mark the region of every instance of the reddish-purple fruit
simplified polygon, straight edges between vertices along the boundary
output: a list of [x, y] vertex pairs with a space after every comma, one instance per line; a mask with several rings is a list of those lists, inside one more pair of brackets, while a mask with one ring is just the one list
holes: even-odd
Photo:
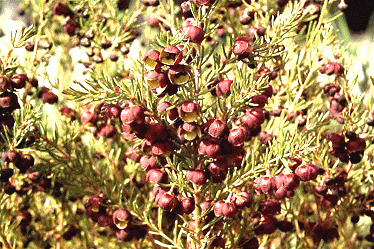
[[153, 142], [157, 140], [166, 140], [168, 136], [167, 126], [165, 124], [161, 123], [151, 123], [147, 128], [147, 129], [144, 135], [145, 139], [146, 139], [150, 142]]
[[185, 214], [189, 214], [193, 212], [195, 208], [195, 202], [193, 198], [191, 197], [185, 197], [187, 198], [183, 198], [180, 203], [179, 208], [180, 213]]
[[222, 216], [226, 218], [231, 219], [235, 217], [238, 212], [238, 210], [233, 203], [229, 202], [225, 202], [222, 207], [221, 209], [222, 213]]
[[217, 143], [211, 140], [207, 139], [202, 139], [204, 140], [201, 140], [198, 146], [198, 153], [200, 154], [204, 154], [211, 158], [216, 158], [220, 155], [221, 151], [220, 145]]
[[151, 150], [152, 154], [156, 156], [168, 157], [171, 153], [173, 150], [173, 145], [171, 141], [167, 140], [163, 141], [161, 141], [152, 143]]
[[121, 109], [118, 105], [112, 104], [103, 104], [100, 111], [102, 115], [109, 119], [115, 119], [119, 118], [121, 110]]
[[257, 193], [270, 193], [275, 189], [276, 185], [275, 178], [271, 176], [263, 176], [259, 177], [254, 180], [253, 187]]
[[6, 91], [10, 88], [11, 84], [11, 82], [9, 78], [10, 77], [4, 76], [0, 76], [0, 93], [2, 93]]
[[261, 131], [260, 133], [259, 131], [258, 137], [259, 143], [263, 145], [269, 146], [271, 141], [274, 139], [274, 136], [265, 131]]
[[359, 137], [357, 137], [351, 140], [348, 140], [346, 143], [346, 148], [348, 151], [349, 152], [364, 151], [366, 146], [365, 141], [365, 140]]
[[129, 222], [130, 221], [132, 217], [130, 212], [126, 210], [120, 209], [118, 210], [116, 210], [113, 214], [113, 222], [117, 227], [119, 229], [123, 229], [127, 227]]
[[164, 64], [170, 66], [179, 64], [182, 60], [183, 55], [182, 54], [182, 53], [177, 47], [173, 46], [169, 46], [162, 49], [159, 56], [159, 61]]
[[190, 79], [190, 70], [188, 66], [182, 65], [178, 64], [180, 65], [171, 66], [168, 71], [168, 77], [171, 83], [175, 85], [183, 85], [187, 83]]
[[235, 39], [232, 49], [232, 52], [236, 55], [242, 57], [246, 57], [250, 55], [254, 50], [251, 44], [250, 43], [250, 38], [246, 36], [240, 36]]
[[216, 96], [221, 97], [228, 97], [231, 93], [231, 86], [233, 83], [233, 81], [231, 80], [225, 80], [218, 82], [215, 87], [214, 92]]
[[215, 216], [217, 216], [218, 217], [223, 215], [222, 213], [222, 209], [225, 204], [225, 201], [223, 200], [219, 200], [221, 201], [216, 202], [214, 206], [214, 212]]
[[209, 163], [207, 169], [210, 174], [210, 178], [212, 179], [213, 183], [219, 183], [223, 181], [226, 177], [228, 172], [227, 162], [224, 160], [220, 160]]
[[261, 225], [255, 229], [255, 234], [258, 235], [267, 234], [271, 234], [276, 230], [278, 222], [276, 218], [275, 217], [270, 215], [265, 215], [267, 216], [262, 216], [261, 223]]
[[333, 148], [337, 148], [337, 149], [346, 147], [345, 146], [345, 140], [343, 136], [336, 133], [331, 133], [326, 136], [326, 139], [331, 142]]
[[277, 200], [268, 200], [261, 203], [259, 207], [259, 212], [264, 215], [274, 215], [280, 212], [281, 210], [281, 205], [279, 201]]
[[150, 69], [155, 69], [157, 64], [159, 63], [159, 60], [160, 52], [159, 52], [155, 50], [148, 50], [143, 57], [143, 61], [146, 66]]
[[144, 111], [141, 107], [134, 105], [133, 106], [129, 106], [124, 108], [121, 112], [121, 113], [120, 117], [122, 122], [125, 124], [130, 124], [135, 123], [139, 124], [144, 123], [145, 120]]
[[144, 171], [148, 171], [148, 170], [156, 168], [160, 166], [155, 156], [144, 156], [146, 155], [140, 157], [139, 163]]
[[217, 119], [210, 119], [205, 125], [204, 131], [209, 134], [212, 138], [219, 139], [223, 137], [227, 132], [227, 125], [223, 122]]
[[20, 108], [20, 106], [18, 102], [18, 98], [16, 94], [12, 92], [5, 92], [1, 94], [0, 95], [0, 111], [11, 112], [15, 110], [16, 109]]
[[188, 170], [186, 174], [186, 177], [187, 181], [192, 182], [197, 185], [201, 185], [205, 184], [206, 180], [206, 176], [205, 172], [201, 170], [196, 169], [194, 170]]
[[183, 32], [185, 33], [185, 38], [191, 42], [193, 43], [200, 44], [201, 44], [204, 39], [205, 33], [202, 28], [194, 25], [188, 25], [188, 26], [184, 28]]
[[62, 4], [64, 3], [56, 2], [53, 7], [53, 11], [52, 9], [54, 15], [62, 15], [66, 17], [69, 16], [73, 16], [73, 13], [66, 5]]
[[297, 175], [301, 181], [307, 181], [316, 179], [318, 174], [318, 167], [313, 164], [309, 163], [307, 164], [298, 166], [295, 171], [295, 175]]
[[244, 208], [245, 207], [250, 207], [252, 203], [252, 197], [250, 193], [246, 192], [242, 192], [238, 194], [234, 201], [235, 206], [240, 209]]
[[268, 97], [262, 94], [257, 94], [259, 95], [255, 95], [250, 98], [251, 103], [256, 104], [258, 107], [263, 108], [268, 102]]
[[150, 182], [155, 184], [156, 183], [163, 183], [167, 182], [168, 178], [168, 176], [166, 172], [164, 172], [159, 169], [150, 169], [147, 173], [146, 180]]
[[246, 141], [249, 136], [248, 135], [247, 129], [244, 127], [240, 127], [232, 129], [229, 132], [228, 138], [228, 142], [229, 142], [234, 146], [243, 146], [245, 141]]
[[14, 75], [11, 79], [11, 86], [16, 89], [21, 89], [25, 87], [26, 83], [26, 81], [28, 81], [29, 80], [26, 74], [18, 74]]
[[242, 125], [246, 126], [250, 131], [258, 129], [265, 120], [265, 116], [262, 109], [260, 108], [251, 108], [245, 115], [241, 117], [240, 122], [241, 120]]
[[199, 104], [191, 101], [185, 101], [178, 109], [178, 111], [180, 118], [186, 122], [193, 122], [197, 121], [201, 111], [200, 106]]
[[58, 96], [51, 91], [53, 90], [49, 90], [49, 91], [42, 93], [41, 97], [42, 97], [43, 102], [50, 104], [54, 104], [58, 102]]
[[299, 185], [299, 181], [295, 174], [293, 173], [286, 174], [284, 173], [280, 173], [279, 175], [275, 177], [276, 188], [280, 188], [282, 185], [287, 190], [295, 190]]
[[169, 193], [165, 192], [166, 193], [162, 193], [158, 194], [160, 195], [157, 201], [157, 203], [162, 210], [167, 211], [171, 212], [176, 210], [178, 206], [179, 202], [177, 198], [173, 195]]

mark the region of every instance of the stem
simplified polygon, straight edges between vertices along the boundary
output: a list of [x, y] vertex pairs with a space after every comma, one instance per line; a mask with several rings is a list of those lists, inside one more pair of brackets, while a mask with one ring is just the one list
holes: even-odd
[[161, 236], [173, 245], [175, 248], [182, 249], [184, 249], [177, 245], [177, 243], [168, 236], [161, 230], [156, 227], [152, 222], [149, 222], [148, 225]]
[[201, 225], [200, 221], [201, 217], [201, 211], [200, 204], [199, 191], [195, 185], [194, 186], [194, 193], [195, 209], [194, 213], [195, 223], [196, 237], [198, 245], [199, 247], [201, 244], [200, 242], [203, 237], [204, 237], [201, 230]]
[[13, 248], [9, 242], [8, 241], [5, 235], [3, 234], [1, 234], [1, 238], [4, 244], [7, 249], [13, 249]]
[[[43, 10], [39, 18], [40, 25], [37, 31], [34, 42], [35, 42], [33, 54], [32, 64], [35, 65], [36, 65], [37, 61], [37, 55], [38, 45], [42, 31], [44, 27], [49, 21], [48, 19], [44, 20], [45, 15], [46, 13], [43, 7]], [[43, 2], [43, 6], [44, 8], [46, 4], [46, 0]]]

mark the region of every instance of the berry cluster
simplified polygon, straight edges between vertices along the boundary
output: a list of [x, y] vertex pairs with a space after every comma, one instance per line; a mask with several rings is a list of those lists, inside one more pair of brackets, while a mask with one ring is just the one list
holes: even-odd
[[345, 163], [350, 162], [356, 164], [360, 162], [364, 153], [365, 147], [366, 149], [366, 144], [364, 139], [359, 137], [356, 133], [352, 131], [345, 132], [345, 136], [337, 133], [331, 133], [326, 135], [326, 139], [330, 142], [330, 153], [338, 158]]
[[343, 116], [342, 112], [346, 109], [347, 103], [347, 99], [344, 92], [343, 91], [339, 85], [335, 84], [327, 84], [324, 88], [324, 93], [328, 95], [330, 102], [329, 111], [330, 109], [330, 115], [336, 119], [339, 123], [343, 124], [344, 122]]
[[112, 233], [118, 240], [123, 241], [130, 241], [133, 239], [141, 239], [147, 234], [148, 230], [146, 226], [142, 225], [137, 225], [138, 221], [134, 218], [132, 216], [130, 212], [124, 209], [119, 209], [113, 210], [105, 207], [109, 204], [107, 200], [104, 199], [100, 196], [92, 196], [86, 201], [85, 206], [87, 216], [100, 227], [110, 227]]
[[[83, 125], [90, 125], [91, 130], [97, 138], [104, 137], [110, 138], [115, 136], [118, 132], [115, 126], [115, 120], [118, 120], [122, 109], [118, 105], [112, 104], [96, 104], [98, 105], [88, 104], [85, 109], [80, 116], [80, 119]], [[74, 120], [75, 118], [75, 111], [67, 107], [65, 107], [60, 111], [64, 114]]]
[[6, 183], [6, 186], [4, 186], [4, 191], [8, 194], [12, 194], [16, 191], [16, 187], [9, 181], [11, 177], [12, 177], [14, 173], [14, 169], [16, 168], [20, 171], [19, 172], [23, 174], [27, 172], [34, 164], [34, 160], [33, 156], [16, 151], [7, 151], [2, 153], [2, 158], [5, 167], [0, 171], [0, 178], [1, 182]]

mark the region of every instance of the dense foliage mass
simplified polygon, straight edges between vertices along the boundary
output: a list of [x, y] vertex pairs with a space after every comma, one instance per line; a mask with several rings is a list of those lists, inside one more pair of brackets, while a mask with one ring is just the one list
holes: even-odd
[[239, 248], [368, 248], [374, 246], [374, 237], [373, 138], [373, 81], [362, 84], [360, 89], [350, 69], [351, 57], [338, 39], [333, 24], [339, 16], [345, 1], [231, 0], [193, 0], [177, 3], [171, 0], [114, 1], [108, 0], [23, 0], [20, 10], [28, 14], [33, 25], [13, 33], [7, 51], [1, 51], [0, 72], [0, 125], [2, 157], [0, 171], [0, 239], [3, 248]]

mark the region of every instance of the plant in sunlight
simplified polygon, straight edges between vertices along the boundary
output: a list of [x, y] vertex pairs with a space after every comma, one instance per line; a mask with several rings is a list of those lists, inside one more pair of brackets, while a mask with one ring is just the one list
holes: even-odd
[[[65, 1], [57, 0], [23, 0], [21, 8], [29, 13], [33, 26], [12, 34], [8, 51], [1, 51], [0, 78], [0, 126], [2, 158], [0, 172], [0, 240], [4, 248], [244, 248], [368, 248], [374, 245], [374, 236], [373, 139], [373, 79], [365, 92], [354, 91], [358, 78], [347, 77], [352, 58], [347, 51], [349, 44], [342, 45], [332, 24], [341, 14], [337, 1], [193, 0], [177, 3], [171, 0], [116, 1], [102, 0]], [[15, 51], [23, 51], [26, 58], [18, 59]]]

